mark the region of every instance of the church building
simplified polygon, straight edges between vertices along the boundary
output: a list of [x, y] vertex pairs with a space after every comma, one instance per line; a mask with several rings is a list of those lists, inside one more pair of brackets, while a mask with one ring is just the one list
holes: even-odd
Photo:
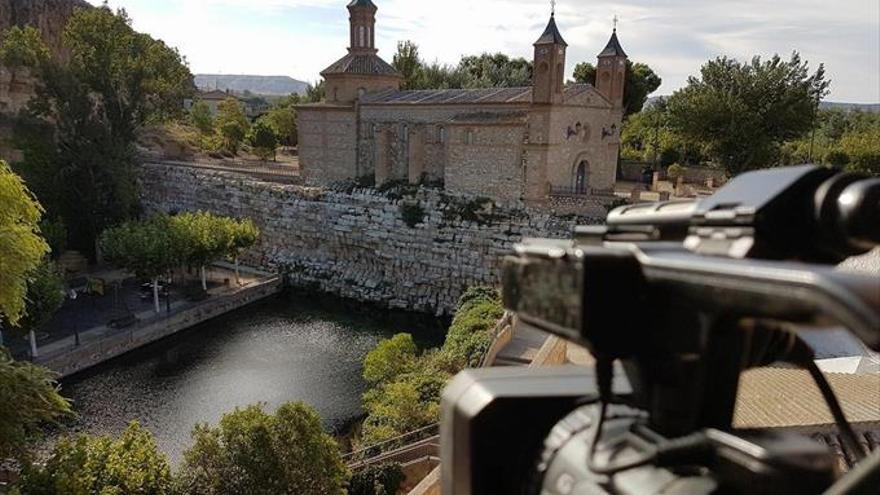
[[546, 28], [534, 44], [534, 86], [480, 89], [401, 90], [402, 76], [378, 55], [375, 40], [377, 6], [370, 0], [354, 0], [347, 6], [350, 14], [350, 46], [346, 55], [323, 71], [327, 98], [325, 102], [298, 106], [299, 152], [303, 176], [311, 184], [325, 184], [372, 175], [377, 185], [390, 180], [441, 181], [448, 192], [489, 197], [501, 201], [522, 201], [538, 204], [554, 196], [583, 197], [606, 193], [614, 187], [620, 141], [627, 56], [621, 46], [615, 30], [606, 46], [598, 56], [596, 84], [565, 84], [567, 46], [552, 14]]

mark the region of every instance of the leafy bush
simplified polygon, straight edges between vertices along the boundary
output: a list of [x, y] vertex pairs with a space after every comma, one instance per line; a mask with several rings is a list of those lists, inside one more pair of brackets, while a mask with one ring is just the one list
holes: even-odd
[[383, 464], [385, 465], [371, 466], [354, 474], [350, 481], [348, 491], [349, 495], [395, 495], [406, 478], [399, 464]]
[[45, 466], [29, 466], [24, 471], [22, 481], [13, 493], [32, 495], [82, 495], [95, 494], [104, 495], [129, 494], [152, 495], [168, 495], [172, 494], [173, 482], [168, 460], [158, 449], [151, 433], [133, 422], [119, 438], [81, 436], [63, 439], [57, 444]]
[[441, 392], [450, 378], [466, 366], [477, 366], [491, 345], [493, 336], [491, 332], [503, 314], [499, 292], [493, 288], [477, 287], [468, 290], [460, 299], [459, 306], [442, 348], [428, 351], [418, 358], [410, 336], [403, 334], [382, 342], [366, 359], [364, 376], [374, 384], [362, 397], [367, 416], [363, 424], [360, 440], [361, 445], [370, 445], [385, 441], [439, 421], [439, 405]]
[[400, 207], [402, 219], [407, 226], [414, 229], [418, 224], [423, 223], [425, 214], [424, 208], [417, 202], [413, 203], [403, 202]]
[[684, 177], [685, 172], [684, 168], [680, 165], [675, 163], [668, 167], [667, 172], [667, 177], [671, 182], [676, 183], [680, 177]]
[[311, 407], [301, 403], [289, 403], [282, 406], [273, 414], [266, 413], [261, 406], [252, 406], [224, 415], [218, 426], [197, 425], [193, 432], [194, 445], [184, 453], [184, 459], [179, 476], [178, 489], [181, 493], [205, 495], [235, 495], [249, 493], [268, 495], [300, 494], [305, 495], [342, 495], [348, 474], [335, 441], [324, 432], [319, 415]]

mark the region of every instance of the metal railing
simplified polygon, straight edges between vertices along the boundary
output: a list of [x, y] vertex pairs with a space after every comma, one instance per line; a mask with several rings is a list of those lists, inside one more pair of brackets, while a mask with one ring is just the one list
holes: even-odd
[[439, 423], [432, 424], [390, 439], [385, 441], [364, 447], [345, 454], [342, 457], [344, 462], [348, 464], [359, 464], [364, 462], [365, 460], [373, 458], [394, 450], [409, 446], [417, 442], [435, 437], [439, 434]]
[[145, 156], [143, 161], [150, 163], [183, 167], [198, 168], [245, 173], [251, 175], [259, 176], [264, 178], [281, 177], [289, 180], [300, 178], [300, 171], [299, 167], [288, 164], [268, 161], [234, 160], [220, 160], [216, 161], [200, 160], [186, 161], [170, 160]]

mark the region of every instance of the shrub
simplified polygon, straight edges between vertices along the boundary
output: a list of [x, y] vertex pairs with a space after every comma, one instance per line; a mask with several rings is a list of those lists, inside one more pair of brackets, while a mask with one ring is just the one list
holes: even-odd
[[418, 224], [423, 223], [425, 214], [423, 207], [417, 202], [413, 203], [403, 202], [400, 207], [402, 219], [407, 226], [414, 229]]
[[385, 465], [372, 466], [368, 467], [363, 470], [356, 473], [351, 478], [348, 491], [349, 495], [393, 495], [398, 492], [405, 478], [405, 476], [399, 464], [383, 464]]
[[388, 382], [404, 373], [411, 372], [415, 366], [417, 347], [411, 335], [402, 333], [380, 342], [375, 349], [365, 357], [363, 375], [366, 380], [373, 384]]
[[676, 162], [668, 167], [667, 172], [667, 177], [671, 182], [675, 183], [680, 179], [678, 178], [684, 177], [685, 171], [683, 167]]
[[252, 406], [224, 415], [217, 427], [197, 425], [193, 432], [194, 444], [185, 454], [178, 481], [178, 491], [182, 493], [205, 495], [236, 495], [246, 493], [269, 495], [301, 494], [306, 495], [342, 495], [348, 474], [335, 441], [323, 431], [319, 415], [310, 407], [301, 403], [289, 403], [282, 406], [273, 414], [266, 413], [261, 406]]
[[22, 480], [16, 488], [21, 494], [36, 495], [125, 494], [164, 495], [172, 493], [173, 483], [168, 460], [158, 449], [151, 433], [133, 422], [119, 438], [82, 436], [64, 439], [57, 444], [45, 466], [29, 466], [24, 471]]

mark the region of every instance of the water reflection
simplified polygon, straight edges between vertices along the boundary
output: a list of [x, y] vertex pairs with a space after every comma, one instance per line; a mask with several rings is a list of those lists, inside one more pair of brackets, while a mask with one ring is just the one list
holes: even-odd
[[263, 401], [271, 408], [291, 400], [305, 401], [317, 409], [331, 430], [342, 426], [360, 413], [360, 397], [365, 385], [361, 377], [361, 366], [364, 355], [381, 339], [399, 331], [413, 332], [421, 346], [434, 346], [443, 340], [443, 322], [394, 314], [332, 300], [305, 299], [301, 296], [289, 295], [251, 306], [234, 314], [214, 320], [183, 334], [127, 355], [63, 383], [63, 394], [72, 399], [80, 416], [73, 430], [99, 434], [119, 434], [131, 420], [137, 420], [156, 434], [160, 447], [177, 462], [190, 441], [190, 431], [197, 422], [217, 422], [225, 411]]

